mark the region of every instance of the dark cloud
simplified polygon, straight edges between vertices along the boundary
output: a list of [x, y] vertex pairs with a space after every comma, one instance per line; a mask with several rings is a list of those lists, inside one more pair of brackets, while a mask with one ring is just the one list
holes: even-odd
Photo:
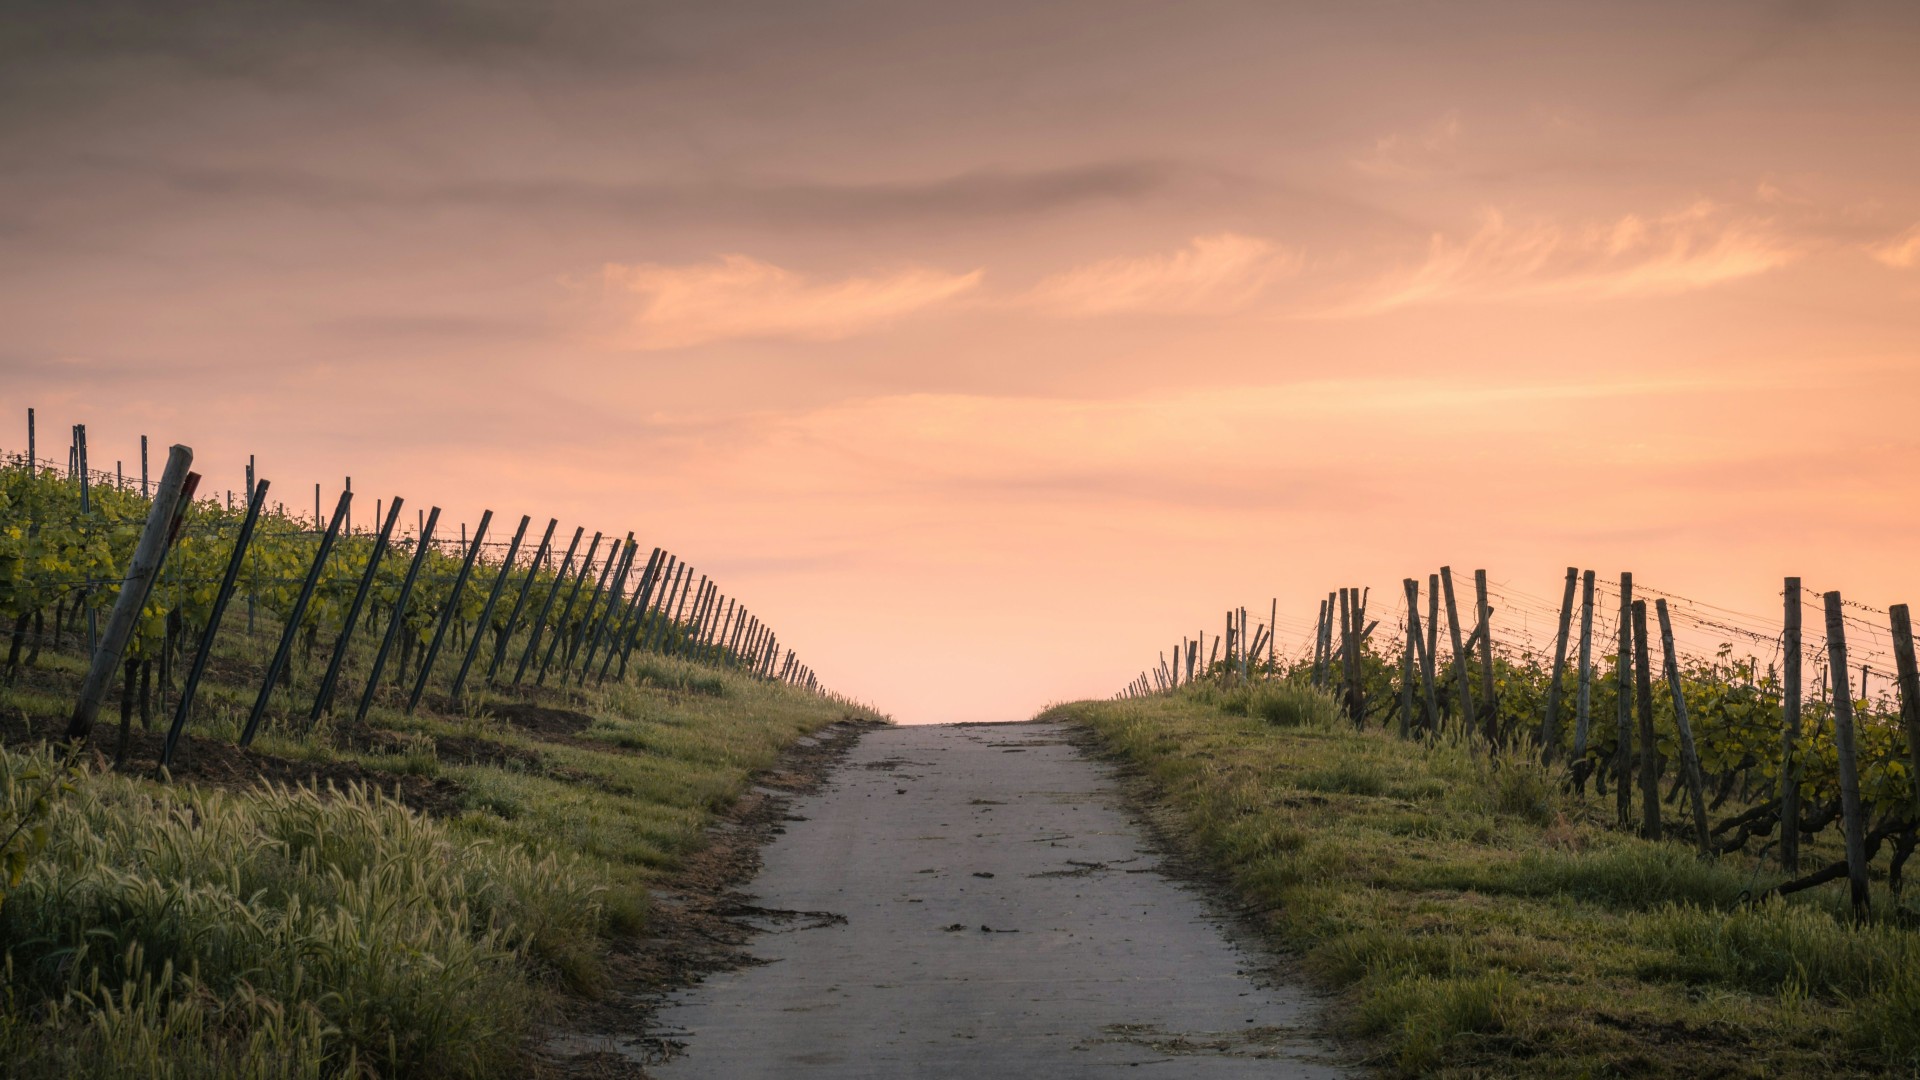
[[1046, 169], [974, 171], [919, 181], [840, 183], [770, 179], [711, 179], [676, 182], [625, 182], [563, 177], [499, 180], [414, 181], [395, 177], [379, 180], [270, 168], [223, 168], [144, 161], [94, 153], [74, 162], [96, 177], [145, 180], [177, 195], [206, 200], [261, 200], [321, 210], [466, 210], [479, 212], [578, 215], [602, 219], [713, 219], [739, 223], [839, 227], [852, 225], [1016, 217], [1052, 212], [1088, 203], [1129, 201], [1164, 195], [1249, 187], [1248, 181], [1171, 162], [1145, 160], [1097, 162]]
[[10, 0], [0, 7], [0, 59], [11, 65], [58, 64], [145, 58], [171, 60], [212, 74], [241, 75], [300, 66], [356, 49], [406, 50], [426, 55], [496, 61], [558, 50], [573, 57], [605, 57], [642, 47], [636, 6], [574, 0], [566, 4], [517, 2], [513, 0], [201, 0], [150, 2], [139, 0]]

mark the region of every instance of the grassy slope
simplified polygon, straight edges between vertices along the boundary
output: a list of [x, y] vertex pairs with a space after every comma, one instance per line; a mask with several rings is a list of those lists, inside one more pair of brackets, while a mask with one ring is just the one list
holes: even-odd
[[[1370, 1061], [1388, 1072], [1440, 1076], [1584, 1077], [1589, 1076], [1749, 1077], [1910, 1075], [1920, 1052], [1920, 937], [1896, 914], [1859, 929], [1842, 922], [1839, 886], [1752, 908], [1743, 899], [1778, 880], [1745, 858], [1703, 864], [1678, 845], [1639, 840], [1612, 829], [1611, 800], [1571, 795], [1535, 762], [1504, 758], [1492, 764], [1452, 745], [1427, 748], [1337, 722], [1331, 700], [1292, 686], [1226, 692], [1205, 685], [1162, 697], [1058, 706], [1045, 717], [1079, 724], [1143, 776], [1175, 839], [1255, 911], [1274, 945], [1301, 957], [1311, 978], [1337, 995], [1332, 1019]], [[1880, 885], [1875, 911], [1896, 908]]]
[[[84, 1060], [91, 1075], [344, 1075], [486, 1076], [519, 1071], [523, 1043], [554, 993], [598, 993], [605, 938], [644, 926], [647, 887], [697, 844], [704, 826], [795, 738], [848, 715], [846, 707], [782, 686], [657, 656], [637, 655], [626, 682], [585, 690], [483, 693], [406, 718], [391, 697], [361, 730], [331, 723], [299, 736], [286, 724], [267, 731], [253, 747], [281, 775], [312, 765], [369, 778], [372, 786], [434, 779], [432, 817], [370, 791], [323, 799], [236, 782], [195, 780], [193, 745], [175, 784], [155, 783], [137, 751], [124, 774], [92, 768], [55, 805], [47, 845], [0, 907], [0, 942], [8, 951], [0, 1040], [12, 1076], [64, 1076]], [[0, 698], [11, 741], [0, 767], [0, 810], [38, 791], [28, 734], [57, 730], [80, 674], [78, 657], [51, 650]], [[204, 684], [193, 731], [198, 739], [231, 744], [251, 700], [251, 678]], [[509, 723], [500, 718], [516, 702], [583, 714], [558, 727]], [[244, 642], [236, 672], [259, 666], [263, 644]], [[94, 744], [110, 757], [116, 736], [106, 716]]]

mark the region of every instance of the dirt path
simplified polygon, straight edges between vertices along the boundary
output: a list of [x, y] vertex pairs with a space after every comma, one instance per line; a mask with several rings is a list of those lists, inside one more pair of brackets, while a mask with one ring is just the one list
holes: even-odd
[[763, 871], [748, 885], [765, 931], [749, 947], [765, 963], [713, 975], [660, 1008], [647, 1044], [677, 1046], [678, 1055], [647, 1070], [664, 1079], [776, 1077], [895, 1078], [1093, 1076], [1127, 1065], [1129, 1077], [1328, 1077], [1345, 1075], [1307, 1035], [1311, 1006], [1299, 991], [1262, 976], [1259, 958], [1236, 949], [1197, 891], [1165, 876], [1141, 825], [1126, 814], [1109, 771], [1079, 754], [1058, 725], [894, 727], [865, 734], [831, 784], [793, 804], [786, 832], [766, 850]]

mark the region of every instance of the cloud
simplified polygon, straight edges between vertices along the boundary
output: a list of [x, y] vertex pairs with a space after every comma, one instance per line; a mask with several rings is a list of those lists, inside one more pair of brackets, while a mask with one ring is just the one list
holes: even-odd
[[1891, 268], [1904, 269], [1920, 266], [1920, 224], [1916, 224], [1901, 235], [1882, 244], [1871, 246], [1868, 252], [1874, 259]]
[[983, 271], [955, 275], [937, 269], [909, 267], [883, 275], [821, 282], [750, 256], [730, 253], [711, 263], [675, 266], [647, 263], [634, 265], [606, 264], [601, 274], [606, 295], [622, 312], [616, 339], [623, 347], [642, 350], [677, 348], [730, 339], [780, 339], [827, 341], [846, 339], [911, 314], [941, 305], [977, 287]]
[[1462, 128], [1458, 110], [1450, 110], [1419, 134], [1394, 133], [1378, 138], [1369, 154], [1349, 161], [1353, 168], [1367, 175], [1384, 178], [1417, 176], [1454, 165], [1454, 153]]
[[1541, 299], [1603, 299], [1676, 294], [1758, 275], [1788, 264], [1804, 253], [1804, 248], [1775, 227], [1772, 219], [1740, 216], [1704, 200], [1675, 213], [1651, 218], [1631, 213], [1613, 221], [1572, 227], [1546, 222], [1516, 224], [1497, 211], [1484, 211], [1479, 228], [1462, 241], [1437, 232], [1430, 237], [1424, 262], [1390, 274], [1363, 288], [1356, 299], [1334, 305], [1322, 315], [1367, 315], [1419, 303]]
[[1085, 264], [1041, 280], [1024, 298], [1024, 303], [1052, 313], [1070, 316], [1089, 316], [1128, 312], [1171, 314], [1219, 313], [1236, 309], [1254, 300], [1274, 278], [1298, 269], [1299, 259], [1265, 240], [1228, 232], [1195, 237], [1186, 248], [1169, 254], [1113, 258]]

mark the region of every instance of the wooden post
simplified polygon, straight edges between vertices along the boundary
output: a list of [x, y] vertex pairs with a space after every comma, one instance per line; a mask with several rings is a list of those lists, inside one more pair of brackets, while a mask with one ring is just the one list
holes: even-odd
[[480, 551], [491, 520], [492, 510], [484, 511], [455, 579], [450, 594], [441, 611], [433, 637], [420, 665], [415, 685], [410, 695], [405, 711], [409, 716], [417, 709], [448, 628], [458, 616], [459, 605], [473, 566]]
[[1623, 827], [1631, 823], [1631, 775], [1633, 732], [1633, 707], [1632, 576], [1631, 572], [1621, 572], [1620, 577], [1621, 608], [1619, 613], [1617, 675], [1616, 743], [1615, 764], [1617, 822]]
[[1909, 751], [1909, 781], [1915, 805], [1915, 820], [1920, 820], [1920, 667], [1916, 667], [1916, 659], [1909, 610], [1907, 604], [1896, 604], [1889, 609], [1897, 672], [1896, 678], [1902, 723]]
[[[87, 739], [169, 549], [173, 523], [181, 506], [183, 490], [193, 455], [190, 446], [176, 445], [170, 447], [168, 460], [114, 606], [103, 631], [99, 647], [95, 650], [64, 736], [69, 740]], [[32, 413], [29, 409], [30, 444], [29, 457], [32, 461]]]
[[[37, 476], [39, 471], [37, 461], [36, 417], [34, 408], [28, 407], [27, 433], [29, 476]], [[160, 550], [164, 554], [164, 547]]]
[[637, 640], [646, 611], [665, 559], [664, 549], [656, 546], [652, 551], [629, 600], [620, 624], [609, 644], [607, 653], [596, 676], [597, 681], [604, 682], [610, 673], [617, 656], [623, 670], [627, 655]]
[[1267, 663], [1269, 668], [1274, 674], [1278, 674], [1276, 645], [1277, 639], [1277, 596], [1270, 600], [1270, 608], [1269, 631], [1267, 643]]
[[511, 639], [528, 602], [538, 574], [551, 553], [551, 543], [557, 524], [557, 519], [550, 519], [517, 594], [515, 603], [503, 628], [497, 639], [495, 648], [485, 679], [490, 685], [496, 682], [510, 646]]
[[1582, 576], [1582, 602], [1580, 627], [1578, 684], [1576, 698], [1576, 719], [1574, 740], [1569, 764], [1578, 769], [1585, 757], [1590, 736], [1592, 675], [1591, 652], [1595, 597], [1595, 572], [1587, 569]]
[[385, 553], [403, 503], [402, 498], [396, 497], [386, 512], [370, 553], [368, 563], [349, 609], [342, 631], [335, 644], [328, 668], [309, 714], [309, 723], [317, 722], [323, 713], [330, 708], [343, 662], [366, 597]]
[[[1632, 633], [1635, 657], [1636, 700], [1640, 732], [1642, 821], [1641, 836], [1654, 841], [1660, 838], [1659, 762], [1654, 730], [1651, 669], [1645, 601], [1637, 599], [1632, 602]], [[1626, 783], [1624, 775], [1620, 782]]]
[[660, 604], [654, 613], [643, 641], [643, 646], [652, 652], [664, 649], [668, 624], [681, 594], [685, 587], [689, 571], [688, 564], [681, 562], [674, 566], [674, 559], [670, 558], [667, 577], [667, 587], [663, 592]]
[[1572, 614], [1579, 571], [1574, 567], [1569, 567], [1567, 571], [1562, 605], [1559, 616], [1552, 673], [1547, 695], [1546, 710], [1540, 736], [1543, 764], [1551, 765], [1561, 736], [1561, 718], [1563, 695], [1562, 685], [1566, 664]]
[[249, 746], [257, 733], [270, 699], [273, 688], [288, 660], [306, 611], [328, 556], [336, 540], [346, 507], [352, 497], [350, 492], [343, 492], [332, 522], [322, 535], [313, 560], [294, 605], [284, 624], [281, 637], [238, 743], [242, 747]]
[[1331, 605], [1328, 600], [1321, 600], [1319, 607], [1319, 615], [1316, 621], [1311, 677], [1313, 686], [1318, 689], [1323, 687], [1324, 681], [1327, 628]]
[[1705, 857], [1713, 854], [1706, 815], [1703, 777], [1687, 715], [1684, 688], [1665, 599], [1656, 599], [1656, 609], [1661, 631], [1665, 668], [1673, 703], [1680, 744], [1683, 774], [1690, 793], [1696, 838], [1700, 852]]
[[[1424, 676], [1431, 682], [1437, 673], [1438, 636], [1440, 620], [1439, 597], [1441, 589], [1438, 573], [1430, 573], [1428, 579], [1426, 625], [1425, 624], [1426, 642], [1425, 655], [1427, 659], [1428, 669]], [[1437, 735], [1440, 725], [1440, 721], [1437, 717], [1434, 730]]]
[[1481, 655], [1481, 706], [1485, 714], [1484, 731], [1489, 748], [1501, 742], [1494, 672], [1493, 651], [1491, 636], [1491, 617], [1493, 612], [1488, 599], [1487, 575], [1485, 569], [1476, 569], [1475, 575], [1477, 618]]
[[1350, 589], [1342, 587], [1338, 592], [1338, 605], [1340, 622], [1341, 650], [1342, 695], [1346, 701], [1344, 707], [1349, 714], [1349, 718], [1358, 722], [1352, 714], [1352, 693], [1354, 656], [1353, 641], [1354, 604]]
[[1439, 712], [1435, 683], [1435, 659], [1427, 643], [1432, 640], [1430, 635], [1423, 636], [1419, 622], [1418, 603], [1419, 588], [1416, 579], [1408, 578], [1402, 582], [1408, 598], [1409, 619], [1412, 624], [1412, 638], [1418, 654], [1426, 719], [1426, 729], [1430, 736], [1438, 732], [1439, 725]]
[[[583, 560], [559, 619], [554, 628], [552, 639], [544, 656], [536, 678], [536, 685], [543, 686], [547, 672], [557, 652], [564, 648], [568, 625], [586, 579], [592, 571], [594, 558], [603, 535], [596, 531], [588, 552]], [[613, 559], [610, 555], [599, 579], [603, 581], [610, 570]]]
[[394, 644], [404, 630], [403, 626], [413, 587], [431, 549], [431, 539], [437, 524], [440, 508], [435, 506], [420, 525], [413, 558], [406, 573], [389, 617], [387, 630], [377, 651], [365, 683], [355, 716], [355, 723], [364, 722], [377, 691], [386, 660]]
[[1415, 609], [1417, 599], [1410, 596], [1405, 638], [1401, 666], [1401, 683], [1400, 712], [1396, 731], [1402, 739], [1410, 737], [1411, 727], [1411, 716], [1414, 705], [1415, 656], [1417, 649], [1417, 613]]
[[1460, 702], [1463, 728], [1471, 745], [1476, 713], [1472, 697], [1470, 669], [1461, 631], [1455, 592], [1450, 567], [1442, 566], [1440, 573], [1453, 649], [1452, 664]]
[[[543, 637], [552, 608], [569, 575], [573, 572], [573, 560], [579, 541], [584, 535], [584, 527], [578, 525], [559, 570], [543, 598], [539, 612], [530, 627], [530, 635], [511, 681], [512, 685], [519, 685], [523, 679], [532, 658], [536, 653]], [[596, 545], [600, 534], [596, 533]]]
[[456, 698], [461, 694], [465, 681], [478, 653], [492, 614], [512, 572], [513, 564], [531, 521], [530, 515], [523, 515], [509, 546], [493, 585], [472, 630], [466, 651], [450, 688], [450, 695]]
[[1798, 577], [1786, 577], [1784, 592], [1784, 620], [1782, 644], [1783, 701], [1782, 748], [1780, 771], [1781, 806], [1780, 817], [1780, 857], [1783, 870], [1792, 874], [1799, 870], [1799, 802], [1801, 766], [1796, 754], [1796, 745], [1801, 723], [1802, 695], [1802, 611], [1801, 582]]
[[1864, 921], [1870, 913], [1864, 813], [1861, 806], [1852, 702], [1846, 675], [1848, 668], [1843, 605], [1840, 592], [1831, 591], [1824, 594], [1829, 666], [1839, 690], [1833, 697], [1834, 742], [1837, 753], [1846, 858], [1852, 905], [1856, 918]]
[[149, 482], [149, 459], [148, 436], [144, 434], [140, 436], [141, 456], [141, 488], [143, 497], [151, 497]]
[[200, 643], [188, 672], [173, 720], [166, 735], [158, 764], [163, 769], [171, 767], [175, 748], [189, 716], [199, 683], [212, 652], [224, 611], [234, 591], [241, 568], [268, 491], [268, 483], [262, 480], [254, 487], [233, 551], [213, 601]]
[[[637, 545], [634, 541], [634, 535], [630, 530], [619, 549], [619, 561], [612, 583], [598, 617], [592, 620], [592, 628], [575, 685], [583, 685], [592, 670], [593, 662], [608, 634], [616, 629], [617, 613], [624, 595], [626, 582], [637, 554]], [[590, 606], [590, 615], [594, 609]]]

